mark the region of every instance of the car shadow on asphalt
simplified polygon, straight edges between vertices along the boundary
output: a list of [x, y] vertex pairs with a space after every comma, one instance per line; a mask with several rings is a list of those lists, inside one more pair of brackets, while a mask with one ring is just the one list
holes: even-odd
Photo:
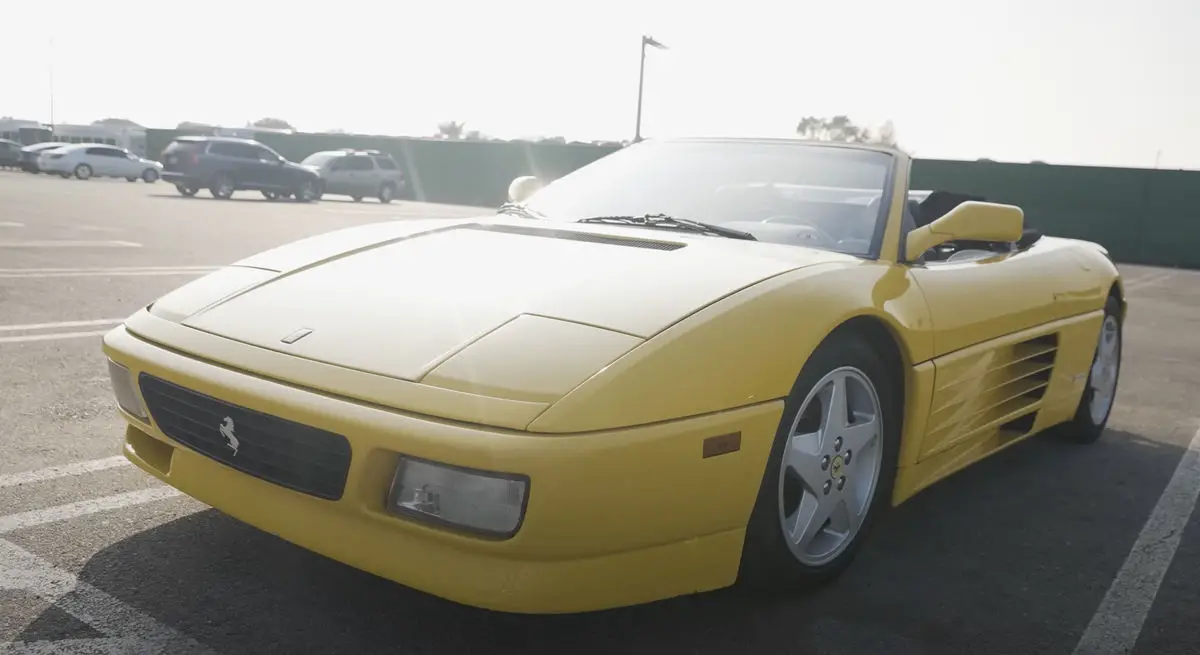
[[[313, 202], [328, 203], [336, 205], [361, 206], [374, 206], [385, 207], [389, 204], [369, 200], [360, 202], [356, 202], [349, 198], [335, 198], [323, 197], [318, 201]], [[149, 193], [147, 197], [159, 199], [166, 199], [196, 201], [215, 201], [219, 199], [199, 194], [189, 197], [178, 194], [162, 193]], [[312, 203], [297, 203], [291, 200], [270, 200], [261, 196], [257, 197], [231, 197], [221, 202], [244, 202], [282, 204], [314, 204]], [[410, 201], [404, 198], [396, 198], [390, 206]]]
[[178, 194], [168, 194], [150, 193], [147, 197], [158, 199], [169, 199], [194, 202], [199, 201], [231, 202], [238, 203], [244, 203], [248, 202], [253, 203], [288, 204], [313, 204], [311, 203], [296, 203], [290, 200], [270, 200], [260, 195], [257, 197], [233, 197], [225, 199], [221, 199], [200, 195], [189, 197]]
[[[301, 549], [212, 510], [198, 512], [132, 536], [95, 554], [79, 573], [80, 579], [221, 652], [352, 653], [395, 651], [410, 653], [780, 653], [1011, 653], [1070, 652], [1175, 468], [1183, 449], [1128, 433], [1110, 430], [1097, 444], [1079, 447], [1043, 435], [1017, 445], [930, 488], [886, 516], [851, 568], [831, 586], [790, 597], [763, 598], [736, 588], [628, 608], [585, 614], [532, 617], [475, 610], [405, 588]], [[19, 639], [40, 640], [56, 621], [50, 612], [27, 627]]]

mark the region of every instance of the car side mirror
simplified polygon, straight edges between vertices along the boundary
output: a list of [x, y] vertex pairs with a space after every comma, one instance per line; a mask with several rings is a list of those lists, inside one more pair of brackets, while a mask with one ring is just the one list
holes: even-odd
[[513, 180], [508, 189], [508, 197], [510, 202], [519, 203], [523, 202], [536, 193], [542, 186], [539, 180], [534, 176], [522, 176]]
[[946, 214], [929, 224], [911, 231], [906, 238], [904, 260], [916, 261], [929, 249], [947, 242], [961, 240], [999, 242], [1015, 242], [1023, 237], [1023, 209], [1013, 205], [975, 201], [965, 201]]

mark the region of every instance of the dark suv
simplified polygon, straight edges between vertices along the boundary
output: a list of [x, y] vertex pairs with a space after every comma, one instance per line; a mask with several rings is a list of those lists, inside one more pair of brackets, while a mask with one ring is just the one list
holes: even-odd
[[175, 138], [164, 150], [160, 158], [163, 164], [162, 180], [173, 184], [184, 196], [193, 196], [202, 188], [207, 188], [214, 198], [227, 199], [237, 190], [258, 190], [269, 199], [290, 196], [301, 202], [309, 202], [319, 197], [320, 176], [311, 169], [289, 161], [267, 146], [254, 140], [228, 137], [200, 136], [184, 136]]

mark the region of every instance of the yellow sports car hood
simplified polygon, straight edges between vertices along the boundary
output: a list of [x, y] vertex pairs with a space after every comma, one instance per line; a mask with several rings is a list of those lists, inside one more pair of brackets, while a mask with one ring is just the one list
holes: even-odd
[[[226, 270], [246, 271], [240, 282], [202, 305], [169, 317], [189, 327], [249, 344], [331, 364], [410, 381], [450, 376], [439, 385], [453, 387], [492, 360], [515, 366], [582, 367], [570, 377], [587, 376], [655, 334], [710, 303], [771, 276], [822, 261], [851, 260], [847, 256], [791, 246], [613, 226], [569, 224], [489, 217], [485, 220], [412, 221], [367, 226], [307, 239], [245, 260]], [[466, 359], [469, 370], [455, 371], [452, 357], [467, 348], [479, 355]], [[155, 313], [167, 317], [173, 304], [169, 293]], [[529, 400], [549, 400], [558, 393], [541, 394], [523, 393]], [[557, 381], [545, 390], [565, 391]], [[586, 356], [571, 349], [591, 350]]]

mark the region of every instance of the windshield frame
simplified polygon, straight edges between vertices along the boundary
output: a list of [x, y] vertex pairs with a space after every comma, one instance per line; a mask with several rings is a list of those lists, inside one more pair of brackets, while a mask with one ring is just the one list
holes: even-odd
[[[725, 145], [740, 148], [757, 144], [766, 147], [843, 149], [869, 152], [887, 160], [883, 176], [879, 183], [879, 204], [870, 240], [865, 251], [853, 252], [815, 246], [794, 246], [799, 247], [811, 247], [825, 252], [838, 253], [866, 260], [880, 260], [892, 212], [898, 169], [905, 159], [889, 148], [866, 145], [779, 138], [695, 137], [671, 137], [673, 138], [650, 139], [630, 145], [599, 158], [565, 175], [546, 184], [542, 189], [547, 189], [569, 179], [612, 156], [619, 155], [624, 151], [646, 146], [672, 144], [704, 144], [718, 149]], [[526, 205], [532, 210], [542, 211], [537, 207], [540, 190], [520, 204]], [[556, 223], [572, 224], [578, 221], [550, 214], [546, 219]], [[766, 240], [758, 242], [779, 245], [792, 245]], [[743, 229], [730, 225], [730, 229]], [[689, 216], [679, 216], [679, 218], [694, 218]]]

